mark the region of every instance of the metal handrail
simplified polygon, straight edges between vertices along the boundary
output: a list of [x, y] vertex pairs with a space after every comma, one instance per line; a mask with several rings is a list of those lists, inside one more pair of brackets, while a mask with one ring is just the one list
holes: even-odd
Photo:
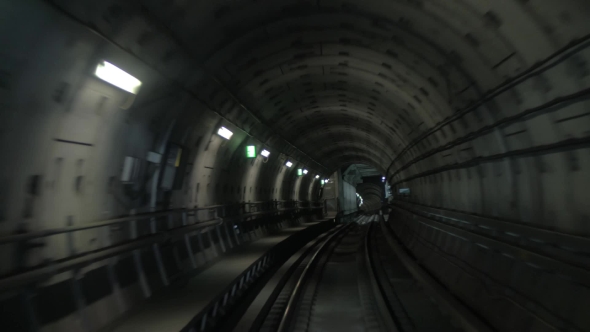
[[21, 234], [13, 234], [0, 236], [0, 244], [7, 244], [5, 243], [24, 241], [44, 237], [61, 234], [89, 229], [98, 228], [121, 223], [129, 221], [160, 217], [183, 212], [188, 210], [186, 209], [177, 209], [171, 210], [154, 212], [134, 215], [101, 221], [95, 222], [91, 222], [85, 225], [77, 226], [71, 226], [37, 231], [33, 231]]
[[220, 220], [210, 220], [191, 225], [178, 227], [171, 229], [167, 231], [153, 234], [143, 237], [134, 239], [123, 243], [86, 252], [65, 258], [47, 265], [35, 268], [19, 273], [5, 277], [0, 278], [0, 292], [10, 291], [47, 278], [59, 273], [79, 268], [98, 261], [146, 247], [152, 244], [164, 241], [171, 238], [175, 238], [183, 236], [188, 232], [221, 224]]
[[[138, 214], [132, 214], [128, 216], [100, 221], [94, 222], [88, 222], [83, 225], [77, 226], [70, 226], [30, 232], [19, 234], [12, 234], [0, 236], [0, 245], [9, 243], [33, 240], [34, 239], [73, 232], [97, 228], [118, 224], [130, 221], [136, 221], [178, 214], [187, 213], [187, 215], [192, 212], [207, 210], [211, 210], [219, 208], [233, 206], [247, 203], [245, 202], [241, 202], [239, 203], [232, 203], [221, 205], [215, 205], [203, 207], [187, 208], [183, 208]], [[280, 209], [265, 211], [263, 212], [281, 211], [298, 208], [289, 208], [285, 209]], [[239, 217], [243, 217], [249, 213], [243, 213], [238, 215]], [[259, 202], [249, 203], [247, 204], [262, 204]], [[269, 203], [274, 201], [266, 201], [262, 203]], [[300, 201], [292, 201], [296, 202]]]
[[[232, 222], [240, 219], [244, 220], [253, 216], [298, 210], [298, 207], [243, 213], [233, 216], [220, 217], [216, 215], [212, 218], [187, 225], [186, 221], [180, 226], [160, 230], [144, 236], [131, 238], [121, 243], [92, 250], [72, 254], [66, 257], [53, 261], [46, 265], [35, 266], [21, 272], [0, 277], [0, 292], [11, 290], [48, 278], [59, 273], [79, 268], [92, 263], [139, 249], [171, 239], [184, 236], [188, 233], [222, 225], [225, 222]], [[193, 209], [180, 209], [135, 215], [98, 222], [83, 226], [72, 226], [23, 234], [17, 234], [0, 238], [0, 244], [23, 241], [44, 237], [68, 233], [113, 225], [129, 221], [134, 221], [172, 215], [180, 212], [186, 213], [197, 210]], [[209, 206], [199, 208], [198, 210], [213, 209]], [[229, 206], [229, 204], [215, 207], [216, 208]]]

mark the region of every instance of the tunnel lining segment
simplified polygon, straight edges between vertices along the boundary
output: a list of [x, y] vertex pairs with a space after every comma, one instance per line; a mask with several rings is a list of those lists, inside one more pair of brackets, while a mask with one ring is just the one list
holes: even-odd
[[[411, 142], [400, 151], [388, 167], [386, 172], [389, 174], [391, 167], [399, 160], [403, 158], [406, 153], [425, 139], [439, 131], [444, 127], [462, 118], [467, 114], [476, 110], [487, 102], [493, 101], [497, 97], [531, 78], [542, 74], [560, 64], [586, 48], [590, 47], [590, 34], [574, 41], [553, 53], [542, 61], [536, 63], [523, 72], [494, 88], [489, 91], [474, 103], [433, 127], [426, 131]], [[584, 96], [588, 93], [588, 89], [566, 96], [558, 97], [553, 100], [535, 108], [520, 112], [522, 118], [534, 112], [542, 111], [559, 103]], [[503, 119], [488, 127], [493, 127], [518, 120], [517, 115], [512, 117]], [[399, 169], [389, 176], [389, 181], [398, 173]], [[485, 126], [483, 130], [490, 130]]]
[[[177, 80], [163, 73], [163, 71], [156, 68], [138, 54], [131, 52], [124, 46], [106, 34], [89, 25], [81, 19], [64, 8], [52, 1], [46, 1], [47, 4], [58, 12], [77, 24], [82, 26], [86, 29], [95, 34], [105, 41], [123, 51], [130, 56], [140, 61], [144, 65], [157, 73], [160, 77], [164, 78], [173, 85], [176, 89], [184, 92], [196, 101], [207, 106], [204, 108], [213, 113], [242, 131], [247, 135], [255, 138], [264, 144], [269, 144], [269, 136], [265, 139], [257, 138], [242, 126], [228, 117], [206, 100]], [[276, 135], [285, 143], [291, 147], [292, 151], [299, 155], [298, 159], [302, 162], [310, 164], [315, 164], [315, 168], [320, 168], [323, 173], [328, 173], [328, 168], [319, 163], [307, 154], [292, 144], [281, 135], [273, 131], [271, 127], [262, 120], [248, 108], [220, 81], [213, 75], [208, 73], [212, 80], [222, 88], [236, 103], [256, 120], [267, 128], [266, 130], [271, 132]], [[283, 147], [278, 150], [286, 151], [288, 156], [293, 153], [288, 153]], [[176, 40], [173, 35], [167, 36]], [[160, 23], [158, 26], [163, 27]]]

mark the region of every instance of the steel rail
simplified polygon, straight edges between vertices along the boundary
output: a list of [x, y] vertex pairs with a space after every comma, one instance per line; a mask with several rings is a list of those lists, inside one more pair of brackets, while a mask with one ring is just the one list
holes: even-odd
[[[206, 210], [212, 210], [224, 207], [230, 207], [242, 204], [242, 203], [237, 204], [217, 205], [193, 208], [189, 209], [185, 208], [170, 210], [145, 213], [100, 221], [91, 221], [83, 222], [85, 225], [75, 226], [70, 226], [30, 232], [19, 234], [0, 235], [0, 245], [15, 242], [27, 241], [39, 238], [79, 231], [114, 225], [130, 221], [137, 221], [185, 213], [189, 216], [194, 216], [188, 213]], [[244, 213], [234, 216], [222, 217], [226, 220], [232, 220], [250, 217], [261, 214], [267, 214], [279, 211], [284, 211], [302, 209], [320, 209], [321, 207], [303, 207], [283, 208], [264, 211], [260, 211], [248, 213]], [[201, 222], [210, 221], [220, 219], [218, 218], [212, 218]], [[264, 204], [262, 203], [245, 203], [248, 204]]]
[[337, 231], [330, 235], [315, 252], [309, 261], [299, 278], [292, 292], [282, 317], [277, 332], [285, 332], [289, 330], [291, 320], [295, 311], [296, 303], [307, 281], [311, 277], [312, 268], [317, 262], [321, 255], [337, 236], [343, 233], [344, 231], [349, 229], [351, 224], [343, 226]]

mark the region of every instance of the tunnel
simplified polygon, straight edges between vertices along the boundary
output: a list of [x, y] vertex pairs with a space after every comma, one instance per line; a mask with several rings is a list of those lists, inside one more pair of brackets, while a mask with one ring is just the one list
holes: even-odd
[[[426, 331], [590, 331], [590, 103], [590, 2], [583, 0], [212, 0], [1, 0], [0, 5], [0, 169], [0, 331], [262, 331], [282, 295], [293, 284], [281, 324], [269, 330], [294, 331], [307, 302], [316, 304], [305, 331], [330, 331]], [[298, 273], [307, 278], [300, 290], [292, 279]], [[323, 312], [331, 323], [311, 319]], [[367, 329], [352, 329], [354, 317]], [[308, 268], [294, 268], [309, 261]], [[237, 259], [248, 254], [252, 261]]]

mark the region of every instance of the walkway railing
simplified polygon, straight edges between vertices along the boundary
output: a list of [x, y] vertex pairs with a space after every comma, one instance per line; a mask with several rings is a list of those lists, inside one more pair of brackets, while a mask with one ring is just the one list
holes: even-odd
[[[182, 240], [192, 266], [197, 267], [190, 239], [190, 235], [199, 235], [208, 230], [215, 230], [222, 251], [226, 250], [226, 241], [229, 248], [241, 243], [239, 234], [246, 232], [249, 220], [270, 216], [285, 216], [296, 217], [305, 211], [322, 210], [322, 202], [292, 201], [275, 201], [247, 202], [170, 210], [139, 214], [133, 214], [123, 217], [99, 221], [89, 221], [75, 227], [73, 217], [66, 217], [65, 227], [0, 236], [0, 250], [10, 248], [14, 252], [12, 269], [0, 277], [0, 293], [29, 286], [66, 271], [76, 271], [85, 266], [122, 254], [133, 252], [137, 268], [141, 269], [139, 250], [151, 246], [164, 284], [168, 285], [168, 277], [165, 272], [159, 247], [161, 243], [174, 239]], [[31, 266], [25, 264], [31, 250], [46, 245], [39, 240], [52, 241], [57, 247], [58, 255], [45, 262]], [[76, 236], [85, 231], [107, 232], [98, 247], [82, 249], [76, 245]], [[207, 232], [211, 244], [213, 241], [211, 232]]]

